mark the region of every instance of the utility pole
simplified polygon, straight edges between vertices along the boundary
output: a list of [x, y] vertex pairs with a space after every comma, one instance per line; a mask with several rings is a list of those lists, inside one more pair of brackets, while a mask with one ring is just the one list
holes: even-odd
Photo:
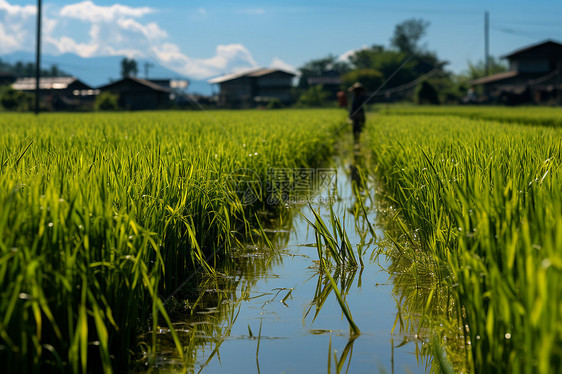
[[40, 108], [40, 77], [41, 73], [40, 69], [41, 51], [41, 24], [42, 4], [41, 0], [38, 0], [37, 9], [37, 24], [36, 47], [36, 69], [35, 76], [36, 80], [35, 91], [35, 115], [39, 114]]
[[149, 78], [149, 69], [153, 67], [154, 67], [154, 65], [150, 63], [146, 62], [144, 64], [145, 75], [145, 79], [148, 80]]
[[486, 76], [490, 75], [490, 71], [489, 50], [489, 13], [487, 10], [485, 13], [485, 66], [485, 70]]

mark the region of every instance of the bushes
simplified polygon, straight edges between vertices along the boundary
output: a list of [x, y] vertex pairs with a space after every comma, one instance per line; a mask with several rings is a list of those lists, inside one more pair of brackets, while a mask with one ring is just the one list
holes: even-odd
[[96, 97], [95, 104], [95, 110], [115, 110], [119, 109], [119, 95], [107, 91], [103, 92]]
[[0, 87], [0, 105], [5, 109], [11, 111], [29, 111], [32, 107], [33, 99], [33, 95], [19, 91], [15, 90], [9, 86]]
[[424, 81], [417, 87], [416, 98], [418, 104], [427, 104], [436, 105], [440, 104], [440, 102], [437, 91], [434, 86], [430, 82]]

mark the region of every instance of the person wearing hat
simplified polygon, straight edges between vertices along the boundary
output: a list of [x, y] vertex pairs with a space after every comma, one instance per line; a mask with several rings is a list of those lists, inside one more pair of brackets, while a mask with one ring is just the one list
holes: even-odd
[[366, 91], [364, 87], [361, 83], [357, 82], [347, 89], [353, 94], [353, 99], [349, 114], [349, 118], [352, 124], [353, 135], [356, 145], [359, 141], [359, 138], [362, 130], [365, 124], [365, 117], [364, 104], [366, 100], [365, 91]]

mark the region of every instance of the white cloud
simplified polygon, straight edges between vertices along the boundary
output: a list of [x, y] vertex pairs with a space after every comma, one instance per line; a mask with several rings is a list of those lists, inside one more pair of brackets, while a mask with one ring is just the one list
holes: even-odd
[[275, 56], [269, 66], [272, 68], [275, 68], [290, 72], [296, 73], [297, 69], [293, 66], [285, 62], [279, 58]]
[[77, 41], [71, 38], [65, 30], [58, 30], [54, 29], [44, 35], [46, 44], [54, 48], [56, 53], [72, 52], [84, 57], [104, 55], [125, 55], [129, 57], [141, 57], [147, 55], [143, 51], [148, 50], [151, 44], [159, 43], [168, 37], [167, 32], [159, 27], [157, 23], [138, 21], [144, 16], [155, 11], [150, 7], [134, 7], [118, 4], [107, 6], [100, 6], [90, 1], [83, 1], [78, 3], [67, 5], [61, 8], [55, 16], [67, 22], [74, 22], [78, 21], [89, 26], [89, 40]]
[[124, 17], [129, 17], [138, 18], [155, 11], [151, 8], [147, 7], [141, 7], [135, 8], [123, 5], [117, 4], [110, 6], [100, 6], [96, 5], [91, 1], [84, 1], [78, 3], [65, 6], [61, 9], [60, 14], [63, 17], [73, 18], [94, 23], [105, 22], [111, 22]]
[[343, 53], [339, 56], [337, 60], [340, 61], [348, 62], [350, 57], [360, 50], [368, 49], [368, 47], [367, 45], [363, 45], [361, 48], [353, 49], [347, 51]]
[[156, 23], [152, 22], [144, 25], [132, 19], [120, 19], [117, 21], [117, 25], [122, 28], [122, 29], [143, 34], [148, 40], [152, 40], [156, 41], [168, 37], [168, 34], [157, 25]]
[[51, 38], [47, 38], [47, 41], [55, 46], [60, 53], [75, 53], [81, 56], [85, 57], [89, 57], [94, 55], [97, 50], [99, 50], [99, 44], [93, 43], [78, 43], [70, 37], [63, 36], [58, 39]]
[[35, 28], [35, 18], [37, 11], [36, 6], [32, 5], [23, 6], [10, 4], [4, 0], [0, 0], [0, 53], [8, 53], [23, 49], [25, 45], [34, 46], [34, 40], [33, 36]]
[[[89, 0], [66, 5], [61, 8], [51, 4], [43, 9], [43, 52], [53, 54], [74, 53], [83, 57], [114, 55], [126, 56], [130, 58], [146, 58], [153, 55], [167, 67], [176, 72], [198, 79], [234, 72], [258, 66], [251, 53], [244, 45], [237, 43], [218, 45], [214, 54], [206, 58], [197, 58], [186, 55], [178, 45], [170, 42], [168, 33], [158, 23], [145, 19], [156, 11], [147, 6], [139, 7], [117, 4], [109, 6], [100, 6]], [[35, 44], [36, 7], [31, 5], [22, 6], [9, 4], [8, 0], [0, 0], [0, 53], [8, 53], [19, 50], [33, 51]], [[272, 62], [272, 66], [294, 70], [294, 68], [276, 57]], [[264, 14], [264, 10], [260, 8], [243, 10], [248, 14]], [[205, 8], [199, 8], [195, 11], [202, 17], [207, 15]]]
[[222, 74], [247, 69], [258, 65], [246, 47], [241, 44], [235, 44], [221, 45], [217, 46], [215, 56], [208, 58], [192, 58], [182, 53], [177, 45], [170, 43], [166, 43], [159, 47], [153, 47], [153, 51], [157, 58], [176, 72], [198, 79], [202, 79]]
[[28, 5], [24, 6], [14, 5], [9, 4], [6, 0], [0, 0], [0, 12], [6, 12], [7, 15], [11, 17], [28, 17], [35, 16], [37, 9], [35, 5]]

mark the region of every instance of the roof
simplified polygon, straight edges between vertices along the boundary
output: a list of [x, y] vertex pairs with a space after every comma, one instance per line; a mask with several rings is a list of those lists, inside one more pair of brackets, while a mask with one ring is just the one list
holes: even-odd
[[161, 79], [151, 79], [147, 80], [149, 81], [156, 84], [166, 88], [175, 89], [187, 89], [189, 82], [188, 80], [182, 80], [174, 79], [165, 78]]
[[131, 81], [151, 89], [155, 91], [170, 93], [172, 91], [167, 88], [153, 82], [143, 79], [135, 77], [129, 76], [122, 79], [108, 84], [103, 86], [99, 87], [100, 90], [108, 89], [124, 83], [122, 82]]
[[486, 84], [500, 81], [511, 78], [517, 77], [520, 74], [516, 71], [507, 71], [509, 72], [505, 72], [499, 73], [481, 78], [476, 79], [471, 81], [470, 83], [475, 85], [482, 84]]
[[562, 44], [559, 43], [551, 40], [547, 40], [542, 42], [525, 47], [517, 50], [507, 55], [501, 57], [510, 59], [511, 58], [516, 57], [522, 54], [525, 54], [534, 50], [537, 49], [545, 47], [557, 48], [561, 50], [562, 52]]
[[[80, 81], [75, 77], [41, 77], [39, 81], [39, 88], [44, 90], [48, 90], [65, 89], [70, 85], [76, 82], [83, 84], [85, 86], [89, 86]], [[16, 90], [34, 90], [36, 87], [36, 78], [27, 77], [25, 78], [19, 78], [12, 84], [12, 88]]]
[[251, 77], [255, 78], [279, 72], [285, 74], [292, 76], [294, 76], [297, 74], [279, 69], [271, 68], [255, 68], [237, 73], [225, 75], [208, 80], [208, 83], [212, 84], [221, 83], [232, 80], [244, 77]]

